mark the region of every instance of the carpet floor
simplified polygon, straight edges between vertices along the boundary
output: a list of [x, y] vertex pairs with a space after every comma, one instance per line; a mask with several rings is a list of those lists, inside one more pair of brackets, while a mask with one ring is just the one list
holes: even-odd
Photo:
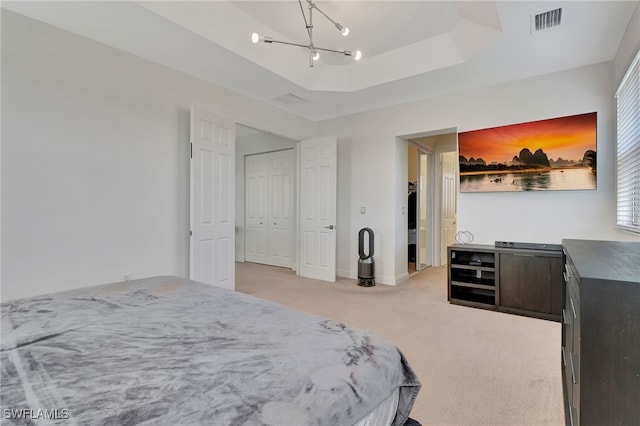
[[375, 332], [389, 339], [403, 352], [418, 375], [423, 385], [410, 416], [425, 426], [432, 425], [496, 425], [564, 425], [564, 416], [560, 365], [561, 323], [449, 304], [447, 300], [447, 267], [434, 267], [412, 275], [410, 279], [397, 286], [377, 285], [373, 287], [360, 287], [355, 280], [341, 279], [332, 283], [297, 277], [292, 270], [249, 263], [236, 263], [236, 290], [280, 303], [299, 310], [334, 319]]

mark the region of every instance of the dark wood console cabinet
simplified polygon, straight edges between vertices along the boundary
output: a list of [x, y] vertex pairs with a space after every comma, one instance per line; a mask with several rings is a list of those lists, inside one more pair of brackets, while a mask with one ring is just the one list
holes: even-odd
[[460, 246], [456, 245], [448, 248], [449, 267], [448, 272], [448, 300], [452, 303], [462, 304], [476, 307], [493, 309], [496, 305], [497, 289], [496, 275], [497, 265], [497, 256], [491, 247], [479, 245], [468, 245]]
[[448, 248], [449, 269], [448, 278], [448, 299], [451, 303], [496, 310], [551, 320], [560, 321], [562, 305], [562, 252], [558, 250], [505, 249], [487, 245], [467, 245], [455, 244]]
[[578, 240], [563, 240], [565, 264], [563, 284], [563, 309], [562, 356], [561, 363], [566, 424], [571, 426], [584, 425], [638, 425], [640, 421], [640, 243]]
[[520, 314], [536, 316], [559, 321], [561, 316], [562, 302], [562, 256], [560, 252], [544, 251], [511, 250], [507, 252], [498, 252], [500, 266], [499, 273], [500, 293], [499, 308], [504, 311]]

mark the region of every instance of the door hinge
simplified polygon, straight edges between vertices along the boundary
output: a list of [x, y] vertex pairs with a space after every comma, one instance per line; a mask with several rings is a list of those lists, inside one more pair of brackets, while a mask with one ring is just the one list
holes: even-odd
[[190, 229], [190, 238], [192, 235], [192, 231]]

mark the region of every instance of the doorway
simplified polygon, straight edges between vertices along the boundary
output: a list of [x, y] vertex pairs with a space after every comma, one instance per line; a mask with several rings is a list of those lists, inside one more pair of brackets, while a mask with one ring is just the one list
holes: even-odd
[[[329, 281], [335, 281], [336, 273], [337, 138], [333, 136], [299, 141], [241, 124], [236, 124], [235, 258], [236, 262], [252, 261], [294, 269], [298, 275]], [[266, 194], [268, 186], [273, 194], [273, 187], [280, 188], [276, 203], [258, 199]], [[278, 206], [279, 212], [273, 210], [274, 205]], [[290, 249], [284, 246], [290, 242]]]
[[[450, 242], [451, 235], [455, 238], [458, 178], [457, 161], [457, 128], [449, 128], [401, 136], [397, 137], [399, 161], [398, 166], [396, 199], [401, 205], [396, 221], [397, 236], [396, 243], [396, 278], [401, 281], [418, 271], [416, 267], [441, 266], [447, 263], [446, 249]], [[415, 182], [415, 190], [418, 191], [418, 165], [424, 164], [426, 182], [424, 186], [422, 201], [423, 213], [418, 213], [418, 194], [416, 198], [415, 239], [409, 236], [409, 208], [407, 182]], [[423, 223], [426, 227], [422, 240], [418, 240], [419, 214], [423, 214]], [[408, 247], [410, 237], [415, 243], [415, 261], [409, 262], [409, 251]], [[415, 150], [414, 160], [409, 160], [409, 145]], [[447, 208], [448, 217], [443, 217], [443, 207]], [[410, 178], [410, 166], [414, 171]], [[424, 152], [423, 156], [417, 155], [420, 151]], [[443, 175], [443, 167], [448, 168]], [[442, 232], [444, 226], [447, 232]], [[425, 248], [419, 253], [421, 247]], [[452, 218], [451, 222], [446, 218]]]
[[[264, 154], [280, 152], [293, 152], [292, 156], [295, 160], [298, 141], [240, 124], [236, 124], [236, 141], [235, 208], [235, 237], [236, 242], [235, 249], [235, 258], [236, 262], [252, 261], [251, 256], [247, 257], [247, 250], [255, 252], [255, 248], [247, 248], [247, 239], [250, 223], [248, 223], [246, 214], [249, 207], [247, 203], [247, 194], [248, 186], [246, 169], [247, 159], [256, 158]], [[295, 265], [296, 254], [295, 239], [291, 251], [291, 261], [287, 260], [289, 267]], [[296, 182], [294, 169], [291, 178], [293, 197], [295, 197], [295, 188]], [[262, 206], [262, 214], [266, 217], [270, 212], [265, 210], [265, 203], [257, 203], [254, 207]], [[269, 175], [265, 173], [261, 183], [266, 187]], [[273, 233], [278, 233], [277, 229], [273, 226], [273, 222], [263, 222], [264, 225], [271, 224]], [[294, 229], [296, 221], [296, 210], [294, 207], [292, 220]], [[262, 162], [267, 173], [269, 161]], [[290, 204], [295, 206], [295, 199], [289, 199]], [[265, 242], [268, 229], [264, 228]], [[258, 251], [264, 252], [267, 257], [264, 247]], [[279, 174], [274, 172], [273, 176], [278, 178]], [[279, 157], [275, 155], [273, 159], [277, 161]], [[261, 158], [270, 158], [268, 154]], [[276, 221], [277, 227], [282, 224]], [[278, 241], [275, 237], [271, 241]], [[265, 195], [264, 191], [258, 193]], [[291, 238], [295, 238], [294, 232]]]

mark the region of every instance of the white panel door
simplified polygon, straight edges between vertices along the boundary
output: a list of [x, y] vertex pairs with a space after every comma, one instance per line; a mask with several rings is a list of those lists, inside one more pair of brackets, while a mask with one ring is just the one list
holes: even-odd
[[300, 142], [300, 185], [299, 189], [300, 211], [300, 222], [299, 267], [298, 272], [302, 276], [334, 282], [336, 278], [336, 209], [337, 187], [337, 141], [335, 137], [327, 137]]
[[246, 213], [245, 258], [247, 262], [267, 263], [268, 253], [268, 231], [269, 187], [269, 160], [268, 155], [253, 155], [245, 157], [245, 205]]
[[191, 229], [190, 276], [193, 280], [233, 290], [235, 286], [235, 226], [234, 222], [235, 144], [235, 125], [230, 121], [213, 115], [205, 111], [191, 107], [191, 139], [192, 146], [191, 171], [191, 209], [190, 213]]
[[293, 149], [269, 153], [270, 202], [269, 228], [269, 264], [277, 266], [291, 268], [292, 266], [294, 239], [294, 207], [293, 203], [294, 189], [294, 160]]
[[456, 237], [457, 229], [456, 225], [457, 209], [457, 179], [458, 157], [457, 152], [446, 152], [441, 154], [442, 185], [441, 204], [441, 236], [440, 259], [440, 265], [448, 263], [447, 252], [447, 247], [456, 243]]

